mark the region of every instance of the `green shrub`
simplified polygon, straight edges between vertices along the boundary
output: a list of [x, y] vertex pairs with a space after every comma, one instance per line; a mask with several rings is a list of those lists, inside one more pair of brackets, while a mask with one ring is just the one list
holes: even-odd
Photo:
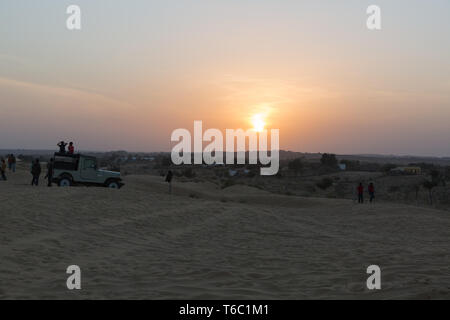
[[323, 178], [320, 182], [316, 183], [316, 186], [323, 190], [327, 189], [328, 188], [333, 185], [333, 179], [326, 177], [327, 178]]

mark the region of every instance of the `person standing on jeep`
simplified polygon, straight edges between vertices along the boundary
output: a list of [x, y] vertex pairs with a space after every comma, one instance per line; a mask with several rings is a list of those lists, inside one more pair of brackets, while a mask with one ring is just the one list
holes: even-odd
[[68, 154], [73, 155], [74, 153], [74, 147], [73, 142], [70, 142], [68, 148]]
[[63, 141], [60, 142], [56, 145], [60, 148], [59, 153], [64, 154], [66, 153], [66, 149], [65, 149], [67, 145], [68, 144]]
[[39, 159], [37, 159], [32, 163], [31, 173], [33, 177], [31, 184], [33, 187], [33, 185], [38, 186], [39, 182], [39, 178], [41, 173], [41, 167], [39, 161]]
[[47, 164], [47, 175], [44, 177], [48, 179], [48, 187], [51, 187], [52, 185], [53, 176], [54, 168], [54, 160], [52, 157], [49, 162]]

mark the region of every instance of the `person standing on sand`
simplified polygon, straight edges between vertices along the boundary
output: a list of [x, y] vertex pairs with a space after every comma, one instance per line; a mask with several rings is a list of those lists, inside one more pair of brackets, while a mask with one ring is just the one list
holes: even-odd
[[7, 167], [6, 162], [4, 158], [1, 159], [0, 170], [1, 176], [4, 181], [8, 180], [7, 179], [5, 174], [6, 168]]
[[371, 204], [375, 196], [374, 195], [375, 191], [374, 184], [371, 182], [368, 187], [368, 191], [370, 198], [370, 202]]
[[33, 187], [33, 185], [38, 186], [39, 182], [39, 178], [41, 173], [41, 167], [39, 161], [39, 159], [37, 159], [32, 163], [31, 173], [33, 177], [31, 184]]
[[358, 188], [357, 186], [358, 198], [358, 203], [362, 203], [364, 202], [363, 198], [363, 194], [364, 190], [362, 183], [359, 183]]
[[48, 179], [48, 187], [51, 187], [52, 185], [53, 176], [54, 166], [54, 160], [52, 157], [49, 162], [47, 164], [47, 175], [44, 177]]
[[168, 182], [169, 186], [169, 194], [171, 194], [172, 190], [172, 182], [173, 174], [171, 170], [169, 170], [166, 176], [165, 181]]

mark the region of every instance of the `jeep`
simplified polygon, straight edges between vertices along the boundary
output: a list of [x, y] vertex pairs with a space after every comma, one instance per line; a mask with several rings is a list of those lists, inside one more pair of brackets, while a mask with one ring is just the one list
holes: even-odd
[[116, 172], [98, 169], [97, 164], [97, 160], [95, 157], [78, 154], [71, 155], [71, 154], [54, 153], [54, 162], [53, 181], [62, 187], [66, 186], [81, 185], [86, 185], [101, 186], [119, 189], [124, 185], [121, 178], [120, 172]]

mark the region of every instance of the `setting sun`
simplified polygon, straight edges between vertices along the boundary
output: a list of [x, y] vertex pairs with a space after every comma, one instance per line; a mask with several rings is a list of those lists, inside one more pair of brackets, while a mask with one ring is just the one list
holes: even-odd
[[264, 129], [266, 123], [262, 114], [254, 114], [256, 115], [252, 116], [251, 123], [252, 121], [253, 129], [257, 132], [262, 132]]

